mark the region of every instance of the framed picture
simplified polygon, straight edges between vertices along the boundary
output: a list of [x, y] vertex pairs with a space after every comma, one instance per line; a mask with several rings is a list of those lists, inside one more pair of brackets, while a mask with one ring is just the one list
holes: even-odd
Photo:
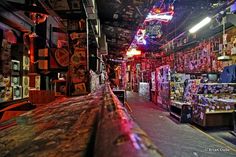
[[12, 62], [12, 71], [17, 72], [21, 71], [20, 70], [20, 61], [14, 60], [10, 61]]
[[29, 97], [29, 77], [27, 76], [23, 76], [22, 82], [23, 90], [23, 98], [25, 98]]
[[5, 91], [4, 101], [11, 101], [13, 97], [12, 96], [13, 92], [12, 94], [12, 87], [7, 87], [6, 86]]
[[0, 102], [4, 102], [12, 100], [12, 87], [0, 87]]
[[29, 76], [23, 76], [22, 83], [23, 86], [29, 86]]
[[13, 89], [13, 100], [21, 99], [22, 97], [22, 87], [20, 86], [14, 86]]
[[27, 86], [23, 86], [23, 98], [25, 98], [29, 97], [29, 87]]
[[35, 76], [35, 86], [36, 90], [40, 90], [40, 84], [41, 80], [40, 76]]
[[0, 87], [10, 87], [11, 85], [11, 81], [10, 76], [4, 76], [0, 74]]
[[30, 65], [30, 61], [28, 56], [23, 56], [23, 70], [29, 70]]
[[11, 81], [11, 86], [19, 86], [20, 84], [20, 77], [18, 76], [12, 76]]

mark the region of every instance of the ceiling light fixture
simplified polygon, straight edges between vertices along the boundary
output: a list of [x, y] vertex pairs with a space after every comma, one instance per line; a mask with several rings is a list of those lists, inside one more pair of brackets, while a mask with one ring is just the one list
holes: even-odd
[[209, 23], [210, 23], [211, 19], [210, 17], [207, 17], [193, 27], [188, 31], [191, 33], [195, 33], [196, 32], [203, 27]]

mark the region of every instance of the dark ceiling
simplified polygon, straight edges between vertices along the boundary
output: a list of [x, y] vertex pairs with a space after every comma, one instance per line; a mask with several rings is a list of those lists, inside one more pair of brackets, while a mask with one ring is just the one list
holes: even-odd
[[102, 29], [105, 33], [107, 37], [108, 47], [110, 55], [111, 54], [118, 54], [125, 53], [132, 41], [139, 25], [142, 24], [146, 16], [155, 3], [157, 1], [153, 0], [98, 0], [98, 11], [100, 20], [102, 25]]
[[[132, 42], [137, 31], [141, 27], [143, 27], [143, 23], [147, 15], [154, 5], [156, 8], [160, 8], [162, 9], [171, 4], [175, 5], [174, 6], [174, 17], [170, 22], [166, 23], [162, 23], [161, 31], [164, 32], [160, 38], [148, 42], [146, 46], [139, 46], [138, 48], [148, 51], [155, 52], [159, 51], [160, 46], [166, 43], [170, 40], [177, 36], [181, 33], [188, 30], [188, 28], [199, 21], [199, 20], [208, 15], [214, 15], [218, 8], [222, 6], [227, 0], [94, 0], [97, 4], [98, 14], [101, 24], [102, 31], [106, 34], [108, 46], [109, 55], [117, 57], [123, 56], [129, 47]], [[82, 0], [34, 0], [44, 2], [58, 14], [62, 19], [69, 18], [75, 18], [80, 15], [83, 9]], [[27, 2], [34, 2], [31, 0], [24, 0]], [[28, 7], [28, 10], [32, 9], [32, 7]], [[26, 7], [22, 5], [25, 9]], [[19, 7], [17, 2], [17, 6]]]
[[170, 22], [162, 24], [162, 30], [163, 34], [160, 38], [153, 41], [148, 42], [146, 46], [140, 46], [137, 48], [147, 51], [155, 52], [159, 50], [160, 46], [164, 44], [186, 30], [195, 23], [196, 23], [201, 19], [208, 15], [214, 15], [216, 10], [220, 7], [226, 2], [222, 0], [98, 0], [98, 11], [102, 26], [103, 30], [107, 36], [107, 40], [108, 44], [109, 52], [111, 54], [119, 55], [124, 54], [129, 47], [133, 39], [136, 32], [141, 26], [148, 13], [152, 8], [155, 4], [156, 7], [163, 8], [170, 4], [174, 4], [174, 17]]

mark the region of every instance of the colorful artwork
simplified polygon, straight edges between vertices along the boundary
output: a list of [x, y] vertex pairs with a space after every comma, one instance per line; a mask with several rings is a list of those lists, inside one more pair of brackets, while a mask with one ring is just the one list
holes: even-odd
[[[70, 64], [69, 72], [71, 80], [70, 85], [71, 83], [70, 87], [72, 90], [71, 96], [72, 95], [78, 95], [86, 92], [86, 84], [88, 81], [87, 61], [87, 35], [85, 32], [83, 33], [79, 33], [82, 31], [81, 28], [86, 26], [86, 23], [82, 23], [86, 21], [80, 21], [79, 25], [78, 23], [78, 28], [76, 28], [78, 31], [71, 32], [69, 36], [70, 36], [70, 44], [72, 55], [71, 53]], [[83, 30], [85, 31], [87, 29]]]
[[80, 65], [86, 65], [87, 60], [86, 55], [86, 49], [76, 48], [75, 47], [74, 53], [71, 58], [71, 64], [75, 66]]
[[63, 69], [68, 67], [69, 65], [69, 51], [63, 48], [53, 48], [51, 49], [50, 58], [50, 69]]

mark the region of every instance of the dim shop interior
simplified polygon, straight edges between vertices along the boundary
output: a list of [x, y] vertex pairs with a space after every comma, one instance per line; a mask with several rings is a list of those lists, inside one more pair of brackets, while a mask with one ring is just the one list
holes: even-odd
[[[84, 143], [74, 145], [83, 145], [80, 151], [80, 156], [102, 155], [107, 156], [109, 152], [99, 148], [99, 144], [121, 153], [132, 148], [128, 143], [126, 148], [114, 147], [103, 141], [112, 141], [113, 137], [102, 134], [114, 131], [118, 135], [128, 128], [133, 132], [142, 132], [142, 137], [146, 146], [151, 145], [156, 150], [154, 155], [149, 146], [145, 153], [151, 156], [161, 156], [161, 153], [137, 124], [131, 120], [129, 113], [130, 107], [127, 101], [127, 93], [134, 92], [144, 99], [148, 100], [165, 111], [179, 124], [191, 124], [203, 130], [220, 128], [225, 129], [233, 135], [236, 136], [236, 3], [232, 1], [211, 1], [206, 7], [204, 2], [199, 6], [203, 11], [198, 15], [199, 7], [191, 8], [186, 0], [160, 0], [155, 2], [151, 0], [146, 2], [134, 0], [134, 2], [82, 0], [65, 1], [33, 0], [2, 0], [0, 6], [0, 42], [1, 46], [0, 61], [0, 135], [12, 127], [16, 127], [3, 141], [11, 136], [19, 140], [15, 135], [22, 133], [16, 129], [21, 130], [19, 123], [27, 116], [33, 116], [40, 121], [32, 122], [40, 126], [44, 120], [40, 117], [51, 117], [40, 112], [52, 111], [53, 115], [59, 115], [63, 110], [72, 115], [77, 112], [82, 120], [75, 124], [70, 121], [69, 125], [88, 131], [81, 133]], [[118, 124], [122, 123], [117, 119], [109, 126], [106, 120], [110, 112], [118, 113], [130, 121], [119, 129]], [[24, 144], [11, 148], [10, 152], [0, 148], [5, 153], [3, 156], [18, 154], [24, 155], [30, 152], [36, 152], [35, 148], [31, 148], [26, 151], [15, 150]], [[99, 105], [104, 105], [112, 111], [100, 110]], [[185, 21], [181, 20], [191, 9], [191, 16], [186, 17]], [[95, 149], [88, 144], [89, 139], [95, 143]], [[131, 151], [129, 155], [138, 155], [139, 151]], [[119, 145], [123, 139], [116, 139], [115, 144]], [[108, 9], [114, 6], [114, 10], [102, 9], [105, 5]], [[58, 145], [57, 150], [64, 149], [63, 145]], [[70, 131], [68, 135], [76, 134], [75, 131]], [[84, 104], [73, 108], [76, 103]], [[52, 124], [50, 129], [60, 124]], [[86, 149], [94, 149], [91, 154]], [[31, 136], [25, 138], [32, 141]], [[64, 155], [71, 151], [64, 151]], [[100, 120], [95, 119], [100, 115]], [[179, 13], [184, 9], [183, 14]], [[73, 109], [73, 113], [68, 111]], [[86, 110], [86, 114], [81, 111]]]

